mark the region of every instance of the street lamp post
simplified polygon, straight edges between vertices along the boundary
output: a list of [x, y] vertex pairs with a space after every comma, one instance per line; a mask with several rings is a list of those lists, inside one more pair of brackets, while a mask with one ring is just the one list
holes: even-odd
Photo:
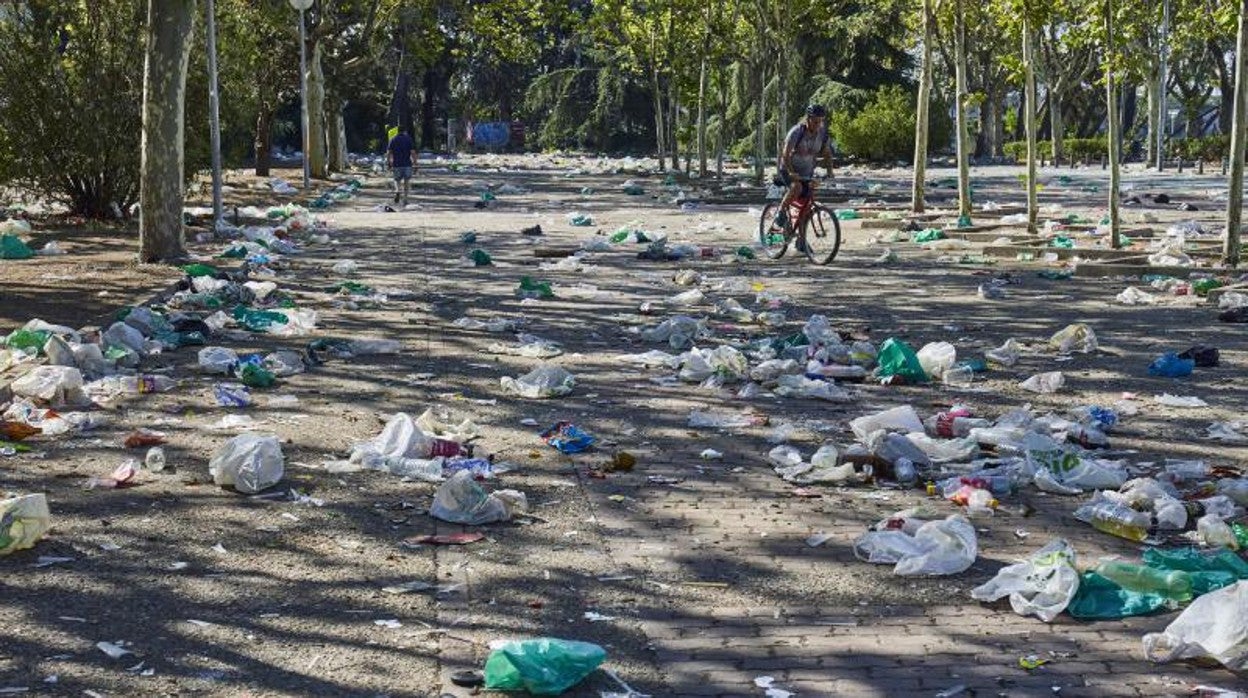
[[211, 141], [213, 213], [214, 229], [223, 220], [222, 191], [222, 167], [219, 110], [219, 97], [214, 0], [206, 0], [207, 23], [206, 28], [209, 78], [210, 133]]
[[289, 0], [290, 5], [300, 13], [300, 64], [301, 110], [303, 163], [303, 189], [310, 189], [310, 117], [308, 109], [307, 88], [306, 43], [306, 30], [305, 13], [312, 5], [315, 0]]

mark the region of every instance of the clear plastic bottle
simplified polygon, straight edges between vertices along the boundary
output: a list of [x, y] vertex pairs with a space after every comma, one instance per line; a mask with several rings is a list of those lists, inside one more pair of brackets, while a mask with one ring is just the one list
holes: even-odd
[[1095, 568], [1096, 573], [1114, 582], [1123, 588], [1135, 592], [1160, 595], [1181, 603], [1190, 601], [1192, 597], [1192, 578], [1187, 572], [1175, 570], [1163, 570], [1142, 565], [1118, 561], [1104, 561]]
[[942, 375], [942, 382], [951, 387], [960, 388], [969, 387], [973, 384], [974, 374], [973, 369], [968, 366], [955, 366], [946, 370]]
[[1202, 540], [1210, 547], [1224, 546], [1236, 551], [1239, 546], [1236, 536], [1230, 525], [1218, 516], [1208, 513], [1197, 521], [1197, 529]]
[[441, 481], [443, 477], [443, 458], [430, 459], [393, 457], [389, 457], [384, 459], [380, 468], [392, 474], [403, 477], [427, 481]]
[[1148, 535], [1151, 520], [1148, 514], [1137, 511], [1125, 505], [1109, 501], [1100, 501], [1081, 509], [1076, 516], [1088, 522], [1096, 529], [1106, 533], [1137, 542], [1144, 540]]
[[154, 472], [160, 472], [164, 470], [167, 464], [165, 450], [161, 447], [157, 446], [149, 449], [146, 454], [144, 462], [147, 470]]

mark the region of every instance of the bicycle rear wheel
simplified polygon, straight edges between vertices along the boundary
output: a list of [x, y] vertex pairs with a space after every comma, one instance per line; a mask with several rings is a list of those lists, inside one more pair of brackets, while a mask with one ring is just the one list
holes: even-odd
[[837, 255], [841, 242], [841, 233], [838, 220], [832, 211], [822, 206], [816, 206], [809, 219], [803, 227], [801, 238], [802, 243], [799, 247], [813, 264], [826, 265]]
[[780, 211], [780, 203], [774, 201], [769, 203], [764, 207], [759, 221], [758, 240], [765, 254], [771, 259], [779, 259], [786, 253], [790, 240], [790, 236], [783, 227], [775, 225], [776, 214]]

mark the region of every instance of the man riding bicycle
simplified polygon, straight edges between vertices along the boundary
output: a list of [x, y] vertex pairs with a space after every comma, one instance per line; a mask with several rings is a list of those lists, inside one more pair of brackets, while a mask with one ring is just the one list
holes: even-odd
[[783, 228], [789, 203], [797, 197], [806, 198], [810, 196], [816, 160], [821, 159], [829, 177], [832, 177], [832, 155], [826, 125], [827, 110], [823, 105], [813, 104], [806, 107], [804, 118], [789, 130], [778, 163], [777, 184], [789, 187], [779, 207], [776, 223]]

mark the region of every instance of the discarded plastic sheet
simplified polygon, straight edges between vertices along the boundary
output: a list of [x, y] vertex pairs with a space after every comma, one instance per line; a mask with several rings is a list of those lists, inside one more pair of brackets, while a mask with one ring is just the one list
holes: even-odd
[[1240, 581], [1235, 584], [1199, 597], [1160, 633], [1150, 633], [1143, 637], [1144, 654], [1148, 660], [1161, 663], [1192, 658], [1212, 658], [1233, 671], [1248, 670], [1248, 581]]
[[276, 484], [282, 479], [284, 472], [284, 458], [279, 440], [276, 436], [246, 433], [231, 439], [214, 455], [209, 464], [209, 471], [217, 485], [232, 486], [241, 493], [255, 494]]
[[972, 598], [982, 601], [994, 601], [1008, 594], [1012, 609], [1020, 615], [1035, 615], [1045, 622], [1051, 622], [1067, 607], [1077, 591], [1079, 583], [1079, 574], [1075, 567], [1075, 551], [1065, 540], [1057, 539], [1042, 548], [1027, 560], [1002, 568], [993, 579], [971, 590]]
[[430, 516], [453, 523], [479, 525], [510, 520], [514, 514], [528, 512], [527, 499], [523, 493], [513, 490], [499, 490], [490, 494], [475, 482], [471, 473], [467, 471], [460, 471], [451, 476], [439, 488], [430, 507]]
[[31, 548], [51, 527], [51, 519], [45, 495], [41, 493], [20, 496], [0, 501], [0, 557], [16, 551]]
[[1154, 402], [1166, 406], [1178, 408], [1200, 408], [1207, 407], [1210, 405], [1201, 398], [1192, 396], [1177, 396], [1166, 393], [1154, 397]]
[[514, 691], [525, 690], [534, 695], [557, 695], [580, 683], [606, 659], [606, 651], [596, 644], [552, 638], [504, 642], [493, 648], [484, 665], [485, 687], [490, 690]]
[[417, 536], [418, 537], [410, 537], [404, 540], [404, 544], [419, 545], [442, 545], [446, 546], [457, 545], [465, 545], [477, 542], [485, 539], [485, 535], [480, 533], [456, 533], [454, 534]]
[[923, 523], [912, 535], [899, 530], [869, 531], [854, 541], [854, 552], [859, 559], [876, 564], [895, 564], [894, 573], [901, 576], [960, 574], [975, 562], [978, 549], [975, 529], [966, 518], [960, 515], [950, 515], [947, 519]]
[[559, 366], [551, 365], [543, 365], [518, 378], [505, 376], [500, 379], [501, 384], [504, 391], [514, 393], [529, 399], [539, 399], [563, 396], [571, 393], [576, 384], [575, 377], [565, 369]]
[[545, 442], [561, 452], [566, 454], [581, 453], [594, 445], [595, 438], [570, 422], [562, 421], [553, 425], [539, 435]]

